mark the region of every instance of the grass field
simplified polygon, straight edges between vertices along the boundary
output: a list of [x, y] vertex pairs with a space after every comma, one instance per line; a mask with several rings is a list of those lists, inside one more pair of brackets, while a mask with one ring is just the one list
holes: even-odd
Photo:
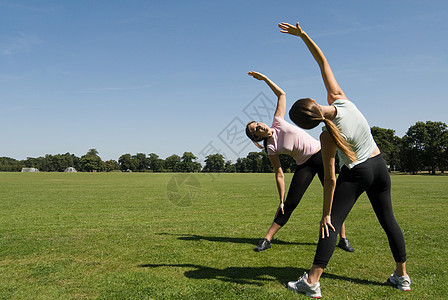
[[[277, 194], [273, 174], [219, 174], [83, 173], [0, 173], [0, 299], [308, 299], [286, 289], [284, 284], [301, 276], [311, 265], [316, 247], [318, 224], [321, 215], [322, 189], [316, 179], [287, 225], [278, 233], [271, 249], [257, 254], [252, 250], [259, 238], [263, 237], [272, 220], [277, 204]], [[336, 249], [321, 283], [323, 297], [329, 299], [448, 299], [448, 176], [392, 176], [394, 212], [405, 236], [408, 254], [408, 271], [412, 280], [412, 292], [404, 293], [384, 283], [395, 266], [385, 237], [364, 194], [359, 200], [346, 221], [348, 237], [356, 250], [353, 254]], [[292, 174], [286, 174], [288, 183]]]

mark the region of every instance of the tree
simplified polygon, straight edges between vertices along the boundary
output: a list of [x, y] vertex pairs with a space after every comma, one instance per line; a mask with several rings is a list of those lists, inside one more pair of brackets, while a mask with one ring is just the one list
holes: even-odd
[[399, 155], [401, 139], [395, 135], [395, 131], [391, 129], [386, 129], [375, 126], [371, 128], [372, 135], [375, 141], [381, 152], [384, 159], [390, 166], [391, 170], [395, 170], [399, 165], [400, 161], [399, 159]]
[[181, 159], [178, 155], [174, 154], [165, 159], [165, 169], [170, 172], [179, 172], [180, 168]]
[[104, 162], [104, 169], [107, 173], [108, 172], [116, 170], [120, 170], [120, 165], [117, 161], [113, 160], [109, 160]]
[[240, 173], [247, 173], [251, 171], [249, 171], [248, 162], [248, 158], [238, 158], [235, 164], [236, 171]]
[[74, 155], [75, 154], [71, 154], [68, 152], [63, 155], [61, 155], [62, 159], [63, 171], [69, 167], [73, 167], [78, 170], [79, 168], [80, 170], [80, 158]]
[[297, 163], [296, 162], [290, 155], [284, 154], [280, 154], [279, 157], [283, 172], [293, 172], [295, 171], [297, 167]]
[[425, 154], [428, 159], [428, 165], [433, 175], [435, 174], [436, 169], [442, 169], [445, 163], [444, 160], [444, 152], [448, 146], [446, 143], [446, 136], [448, 133], [448, 127], [445, 123], [428, 121], [426, 123], [426, 130], [428, 137], [427, 144], [425, 150]]
[[260, 167], [259, 172], [266, 173], [268, 173], [273, 172], [273, 168], [269, 158], [268, 157], [267, 153], [264, 151], [260, 151], [259, 154], [261, 158], [261, 163]]
[[262, 156], [261, 152], [249, 152], [246, 158], [247, 158], [247, 165], [249, 172], [254, 173], [262, 172]]
[[97, 171], [102, 171], [104, 168], [104, 164], [100, 157], [98, 155], [98, 151], [95, 149], [91, 149], [85, 154], [87, 155], [82, 156], [80, 160], [80, 166], [82, 171], [90, 172]]
[[86, 155], [91, 156], [98, 156], [99, 152], [95, 149], [89, 149], [87, 153], [86, 154]]
[[236, 166], [229, 160], [225, 162], [224, 168], [224, 172], [229, 173], [234, 173], [238, 170], [236, 170]]
[[158, 155], [154, 153], [150, 153], [148, 157], [149, 165], [149, 169], [154, 172], [162, 172], [164, 169], [164, 160], [159, 158], [159, 156]]
[[[33, 158], [29, 157], [23, 162], [27, 168], [36, 168], [40, 170], [41, 171], [47, 171], [44, 166], [45, 164], [46, 166], [46, 159], [43, 157]], [[78, 165], [79, 163], [79, 158], [77, 158], [78, 160]]]
[[427, 169], [434, 175], [437, 169], [443, 169], [446, 164], [446, 158], [447, 140], [448, 128], [446, 124], [441, 122], [437, 122], [427, 121], [426, 123], [418, 122], [409, 128], [405, 136], [403, 137], [401, 151], [402, 163], [406, 171], [409, 171], [415, 174], [418, 171]]
[[123, 155], [119, 158], [118, 162], [120, 165], [122, 171], [136, 171], [137, 169], [136, 162], [132, 157], [129, 153]]
[[197, 157], [192, 154], [194, 153], [188, 152], [184, 152], [179, 165], [179, 171], [182, 172], [198, 172], [200, 171], [202, 167], [200, 163], [196, 162]]
[[142, 172], [146, 171], [149, 167], [149, 161], [144, 153], [137, 153], [136, 155], [132, 156], [132, 158], [135, 162], [136, 170], [140, 172]]
[[22, 167], [20, 162], [15, 159], [8, 157], [0, 157], [0, 171], [12, 172], [12, 171], [16, 172], [21, 170]]
[[216, 153], [218, 154], [214, 154], [208, 155], [205, 159], [205, 165], [203, 169], [203, 172], [217, 173], [226, 171], [225, 170], [225, 164], [224, 157], [222, 154]]
[[443, 174], [445, 170], [448, 170], [448, 132], [445, 132], [442, 137], [442, 142], [443, 146], [442, 148], [440, 168], [440, 169]]

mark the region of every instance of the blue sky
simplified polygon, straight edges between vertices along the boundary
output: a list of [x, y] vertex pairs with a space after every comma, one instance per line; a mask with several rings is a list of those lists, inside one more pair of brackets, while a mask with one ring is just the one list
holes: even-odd
[[[289, 108], [297, 98], [310, 97], [325, 105], [326, 95], [317, 65], [301, 40], [280, 33], [277, 24], [282, 21], [292, 23], [298, 22], [323, 50], [340, 85], [350, 100], [356, 103], [371, 125], [394, 129], [400, 138], [417, 121], [441, 121], [447, 123], [448, 108], [446, 92], [448, 73], [448, 2], [403, 0], [385, 1], [152, 1], [49, 1], [0, 0], [0, 155], [21, 159], [68, 152], [81, 156], [91, 148], [97, 149], [103, 160], [114, 159], [125, 153], [156, 153], [162, 158], [187, 151], [194, 152], [199, 161], [216, 150], [232, 161], [258, 150], [240, 135], [243, 124], [252, 119], [269, 123], [267, 114], [259, 114], [261, 120], [250, 114], [276, 98], [264, 84], [249, 77], [246, 72], [253, 70], [266, 74], [286, 91]], [[320, 131], [315, 129], [309, 132], [317, 138]]]

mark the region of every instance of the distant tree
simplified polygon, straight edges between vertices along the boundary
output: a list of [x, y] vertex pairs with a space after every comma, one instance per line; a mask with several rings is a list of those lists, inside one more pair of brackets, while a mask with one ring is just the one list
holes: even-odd
[[294, 172], [297, 167], [296, 161], [289, 155], [285, 154], [280, 154], [279, 157], [283, 172], [287, 173], [288, 172]]
[[108, 172], [116, 170], [120, 170], [120, 165], [117, 161], [113, 160], [109, 160], [104, 162], [104, 169], [107, 173]]
[[268, 173], [273, 172], [273, 168], [269, 158], [268, 157], [267, 153], [264, 151], [260, 151], [259, 154], [261, 158], [261, 164], [259, 168], [259, 172], [266, 173]]
[[414, 173], [421, 170], [428, 170], [433, 174], [435, 174], [436, 169], [443, 169], [445, 164], [445, 152], [448, 146], [447, 141], [448, 128], [446, 124], [441, 122], [437, 122], [427, 121], [426, 123], [422, 122], [418, 122], [409, 128], [402, 140], [401, 152], [402, 163], [406, 171]]
[[136, 160], [132, 159], [132, 158], [131, 154], [128, 153], [121, 156], [120, 157], [118, 161], [119, 164], [122, 171], [133, 171], [133, 172], [137, 170]]
[[428, 141], [425, 150], [425, 155], [428, 159], [428, 166], [432, 174], [435, 174], [436, 169], [443, 169], [445, 164], [444, 157], [444, 153], [448, 147], [447, 140], [448, 131], [448, 127], [445, 123], [439, 122], [427, 121], [425, 125], [426, 125], [426, 130], [428, 137]]
[[62, 160], [62, 165], [64, 170], [63, 171], [69, 167], [73, 167], [78, 170], [79, 168], [80, 170], [80, 158], [73, 154], [71, 154], [68, 152], [62, 155], [61, 154]]
[[180, 167], [181, 159], [178, 155], [174, 154], [165, 159], [165, 170], [169, 171], [170, 172], [178, 172], [180, 171]]
[[249, 172], [254, 173], [262, 172], [263, 171], [263, 167], [262, 156], [261, 152], [249, 152], [246, 158], [247, 158], [247, 164]]
[[53, 155], [49, 154], [45, 154], [45, 156], [43, 162], [41, 171], [50, 172], [55, 172], [59, 170], [59, 162]]
[[149, 169], [154, 172], [162, 172], [164, 169], [164, 160], [159, 158], [159, 156], [158, 155], [154, 153], [150, 153], [148, 157], [149, 165]]
[[225, 162], [224, 168], [224, 172], [229, 173], [235, 173], [237, 171], [236, 168], [235, 164], [231, 164], [233, 163], [229, 160]]
[[224, 172], [225, 170], [225, 164], [224, 157], [222, 154], [216, 153], [218, 154], [214, 154], [208, 155], [205, 159], [205, 165], [203, 169], [203, 172], [216, 173]]
[[27, 159], [23, 161], [23, 164], [28, 168], [39, 168], [39, 159], [37, 158], [27, 157]]
[[196, 161], [198, 159], [197, 158], [193, 153], [189, 152], [184, 152], [182, 158], [181, 156], [181, 161], [179, 165], [179, 172], [198, 172], [200, 171], [202, 167], [200, 163]]
[[22, 167], [25, 167], [25, 165], [17, 160], [13, 158], [7, 157], [0, 157], [0, 171], [9, 172], [15, 172], [20, 171]]
[[98, 153], [97, 149], [89, 149], [87, 153], [86, 154], [86, 155], [91, 156], [98, 156], [99, 152]]
[[236, 171], [240, 173], [246, 173], [250, 172], [249, 167], [249, 162], [248, 158], [238, 158], [235, 164]]
[[149, 161], [144, 153], [137, 153], [136, 155], [132, 156], [132, 158], [135, 162], [136, 170], [140, 172], [143, 172], [149, 169]]
[[423, 162], [422, 158], [423, 154], [423, 150], [419, 149], [419, 145], [415, 145], [415, 142], [412, 137], [407, 135], [403, 136], [400, 148], [400, 170], [414, 174], [423, 169]]
[[399, 155], [401, 139], [395, 135], [395, 131], [391, 129], [386, 129], [375, 126], [371, 128], [372, 135], [375, 141], [381, 152], [384, 159], [390, 166], [391, 170], [395, 170], [399, 166], [400, 162]]
[[441, 156], [440, 169], [443, 174], [444, 172], [444, 171], [448, 170], [448, 132], [445, 132], [442, 137], [442, 142], [443, 146], [441, 152]]
[[95, 149], [91, 149], [85, 154], [87, 155], [82, 156], [80, 160], [80, 166], [81, 170], [86, 172], [101, 171], [104, 169], [104, 163], [98, 155], [98, 151]]

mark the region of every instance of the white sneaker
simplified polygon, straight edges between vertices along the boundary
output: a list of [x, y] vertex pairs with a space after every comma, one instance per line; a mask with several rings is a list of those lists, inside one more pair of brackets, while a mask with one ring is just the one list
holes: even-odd
[[297, 281], [289, 281], [287, 285], [288, 289], [292, 290], [298, 293], [300, 292], [302, 293], [306, 293], [307, 296], [314, 298], [321, 298], [322, 296], [321, 297], [320, 283], [318, 282], [312, 285], [311, 285], [307, 282], [308, 276], [309, 275], [305, 272], [303, 276]]
[[394, 272], [390, 277], [389, 279], [390, 283], [400, 290], [405, 291], [409, 291], [412, 289], [410, 288], [411, 282], [410, 278], [408, 275], [402, 276], [400, 277], [396, 275], [395, 270]]

